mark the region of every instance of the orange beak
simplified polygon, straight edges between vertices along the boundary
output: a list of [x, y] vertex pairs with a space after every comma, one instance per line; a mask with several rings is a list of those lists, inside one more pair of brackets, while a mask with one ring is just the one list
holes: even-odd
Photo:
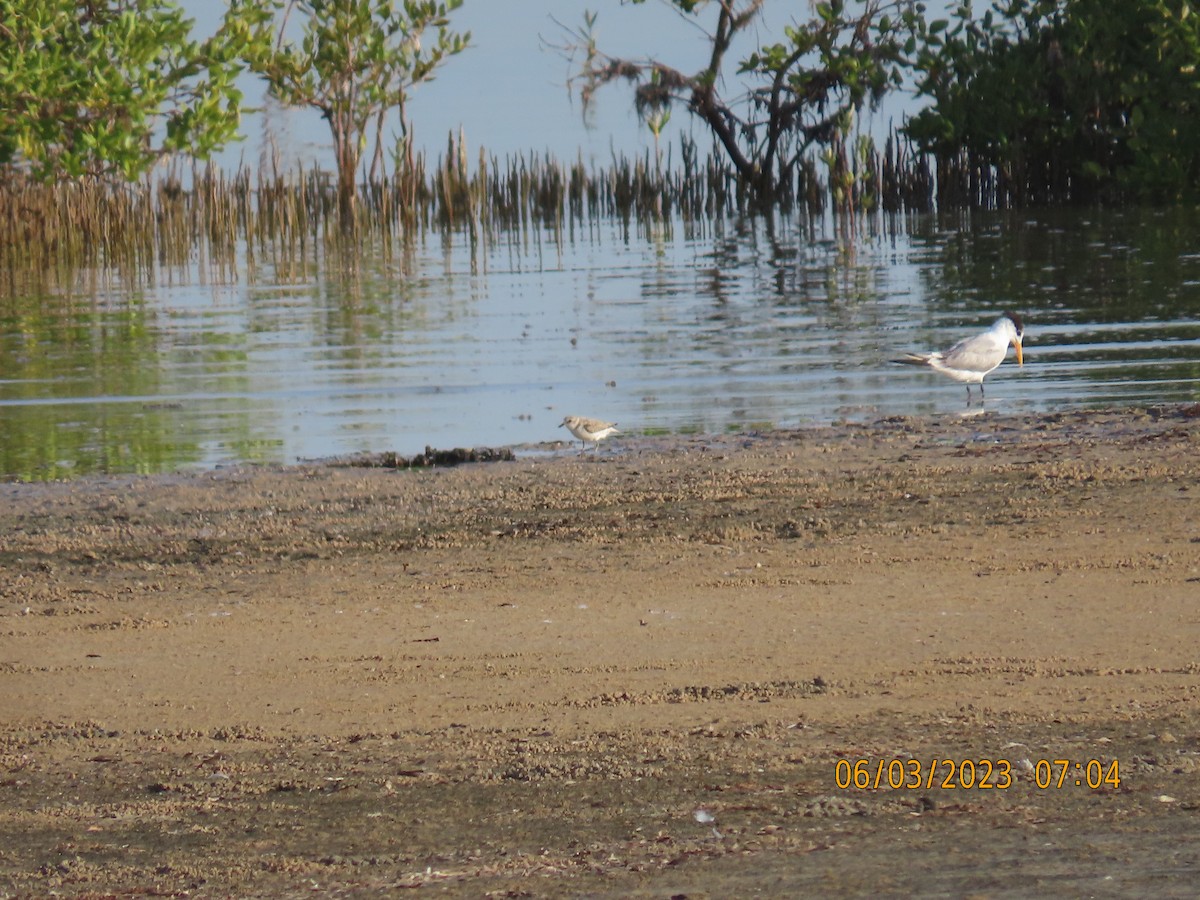
[[1023, 354], [1021, 341], [1019, 339], [1013, 343], [1016, 351], [1016, 356], [1019, 366], [1023, 366]]

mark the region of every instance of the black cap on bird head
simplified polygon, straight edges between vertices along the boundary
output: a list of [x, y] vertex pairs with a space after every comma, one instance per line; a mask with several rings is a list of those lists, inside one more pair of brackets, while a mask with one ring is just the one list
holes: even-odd
[[1003, 317], [1008, 318], [1014, 324], [1018, 338], [1023, 337], [1023, 322], [1021, 317], [1013, 311], [1004, 311]]

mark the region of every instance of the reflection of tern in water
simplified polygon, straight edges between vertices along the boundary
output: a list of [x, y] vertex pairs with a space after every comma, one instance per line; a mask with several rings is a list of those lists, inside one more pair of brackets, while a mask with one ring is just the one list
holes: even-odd
[[610, 435], [620, 433], [615, 424], [587, 417], [566, 416], [559, 427], [566, 427], [574, 437], [584, 442], [585, 451], [587, 442], [593, 442], [598, 450], [599, 442]]
[[986, 375], [999, 366], [1005, 357], [1010, 344], [1015, 348], [1018, 365], [1023, 365], [1022, 341], [1023, 337], [1023, 324], [1020, 316], [1012, 312], [1005, 312], [989, 329], [977, 335], [961, 340], [945, 351], [922, 354], [909, 354], [893, 362], [930, 368], [966, 385], [969, 406], [971, 399], [970, 384], [979, 384], [981, 402], [984, 398], [983, 380]]

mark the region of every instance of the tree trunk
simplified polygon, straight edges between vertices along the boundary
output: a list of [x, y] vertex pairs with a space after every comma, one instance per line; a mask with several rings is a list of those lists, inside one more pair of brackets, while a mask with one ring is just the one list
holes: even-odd
[[353, 231], [356, 224], [356, 176], [359, 159], [359, 145], [356, 133], [350, 123], [340, 120], [333, 114], [328, 116], [333, 135], [335, 155], [338, 172], [337, 185], [337, 195], [341, 228], [345, 232]]

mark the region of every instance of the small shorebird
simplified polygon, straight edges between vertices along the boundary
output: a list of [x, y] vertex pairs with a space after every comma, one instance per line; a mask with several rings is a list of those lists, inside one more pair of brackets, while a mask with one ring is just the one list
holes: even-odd
[[599, 442], [611, 435], [620, 433], [614, 424], [586, 417], [566, 416], [559, 427], [566, 427], [575, 438], [582, 441], [585, 451], [587, 442], [593, 442], [598, 450]]
[[981, 403], [984, 398], [983, 378], [1001, 364], [1010, 344], [1015, 348], [1018, 365], [1023, 367], [1023, 323], [1020, 316], [1012, 312], [1005, 312], [989, 329], [977, 335], [961, 340], [945, 351], [922, 354], [907, 354], [904, 358], [892, 360], [897, 363], [928, 367], [966, 385], [968, 405], [971, 401], [970, 384], [979, 384]]

